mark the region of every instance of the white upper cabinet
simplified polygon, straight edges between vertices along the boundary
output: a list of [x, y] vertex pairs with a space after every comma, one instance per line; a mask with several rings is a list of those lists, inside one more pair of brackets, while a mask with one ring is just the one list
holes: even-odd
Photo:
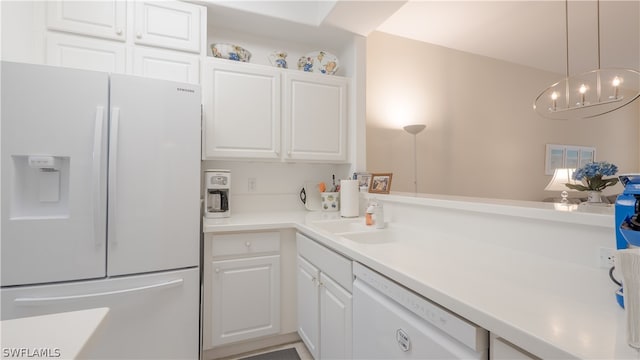
[[317, 160], [337, 162], [345, 162], [347, 158], [347, 79], [339, 77], [322, 75], [314, 75], [303, 73], [297, 73], [292, 71], [285, 74], [285, 87], [284, 107], [285, 123], [285, 158], [292, 160]]
[[135, 29], [134, 40], [136, 44], [148, 45], [198, 53], [201, 51], [201, 29], [203, 24], [201, 22], [201, 8], [188, 3], [171, 1], [139, 1], [135, 3]]
[[[348, 125], [347, 102], [347, 79], [335, 76], [317, 75], [291, 70], [284, 70], [272, 67], [217, 59], [208, 59], [204, 62], [202, 79], [204, 110], [203, 159], [269, 159], [289, 161], [307, 161], [333, 163], [347, 163], [347, 131]], [[281, 132], [286, 140], [281, 142]], [[281, 76], [285, 81], [281, 87]]]
[[199, 83], [200, 78], [199, 65], [199, 57], [192, 54], [186, 54], [181, 52], [143, 47], [137, 47], [133, 49], [133, 74], [148, 77], [168, 80], [180, 82]]
[[202, 81], [205, 125], [204, 137], [203, 158], [245, 158], [278, 159], [280, 155], [280, 85], [280, 72], [275, 68], [242, 63], [236, 63], [225, 60], [207, 59], [204, 64]]
[[206, 20], [206, 7], [179, 1], [132, 1], [110, 0], [88, 1], [64, 0], [52, 0], [41, 6], [46, 8], [45, 53], [44, 63], [51, 65], [136, 75], [180, 82], [200, 83], [200, 59], [205, 56]]
[[46, 63], [50, 65], [68, 67], [89, 70], [117, 73], [124, 73], [126, 70], [126, 48], [121, 44], [116, 42], [100, 39], [89, 38], [70, 34], [52, 32], [47, 34], [46, 47]]
[[47, 15], [46, 20], [48, 29], [75, 33], [109, 39], [124, 41], [126, 40], [126, 2], [117, 0], [109, 1], [84, 1], [56, 0], [58, 1], [47, 1]]

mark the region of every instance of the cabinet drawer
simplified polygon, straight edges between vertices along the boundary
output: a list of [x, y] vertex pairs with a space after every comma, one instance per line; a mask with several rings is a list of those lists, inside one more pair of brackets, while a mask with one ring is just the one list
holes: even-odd
[[217, 234], [212, 236], [211, 256], [215, 257], [219, 257], [239, 255], [245, 256], [255, 254], [271, 253], [280, 251], [280, 232], [273, 231], [273, 232], [244, 233], [230, 234]]
[[350, 292], [352, 291], [352, 261], [341, 255], [327, 248], [304, 235], [297, 233], [296, 235], [298, 254], [314, 265], [319, 268], [319, 270], [335, 280], [339, 284]]

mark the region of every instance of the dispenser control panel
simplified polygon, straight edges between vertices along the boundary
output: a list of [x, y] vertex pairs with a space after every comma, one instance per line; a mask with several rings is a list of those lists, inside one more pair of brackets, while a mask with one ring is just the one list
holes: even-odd
[[224, 186], [227, 185], [228, 181], [228, 176], [226, 175], [214, 175], [209, 178], [210, 185], [220, 185]]

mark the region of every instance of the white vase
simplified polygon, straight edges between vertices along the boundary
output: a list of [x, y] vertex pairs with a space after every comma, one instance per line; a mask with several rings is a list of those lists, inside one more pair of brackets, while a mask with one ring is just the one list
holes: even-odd
[[600, 191], [588, 191], [588, 195], [587, 200], [588, 203], [602, 203], [602, 192]]

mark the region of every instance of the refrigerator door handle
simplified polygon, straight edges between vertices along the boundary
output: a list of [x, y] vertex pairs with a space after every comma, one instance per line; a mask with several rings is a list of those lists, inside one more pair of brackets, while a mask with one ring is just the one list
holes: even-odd
[[120, 108], [114, 107], [111, 112], [109, 147], [109, 180], [108, 178], [109, 193], [108, 216], [110, 220], [108, 229], [110, 245], [115, 245], [117, 242], [115, 227], [111, 225], [116, 223], [115, 218], [116, 214], [117, 184], [117, 168], [118, 146], [118, 135]]
[[32, 306], [43, 305], [47, 303], [54, 302], [76, 300], [86, 299], [116, 295], [138, 292], [156, 289], [163, 289], [178, 286], [184, 284], [184, 279], [180, 278], [160, 283], [125, 289], [112, 291], [75, 295], [52, 297], [37, 297], [15, 298], [14, 303], [18, 306]]
[[102, 246], [106, 238], [103, 229], [103, 221], [104, 217], [102, 211], [103, 207], [101, 195], [101, 179], [103, 139], [103, 130], [104, 108], [103, 106], [97, 106], [96, 111], [93, 149], [93, 167], [92, 171], [93, 203], [93, 225], [96, 246]]

